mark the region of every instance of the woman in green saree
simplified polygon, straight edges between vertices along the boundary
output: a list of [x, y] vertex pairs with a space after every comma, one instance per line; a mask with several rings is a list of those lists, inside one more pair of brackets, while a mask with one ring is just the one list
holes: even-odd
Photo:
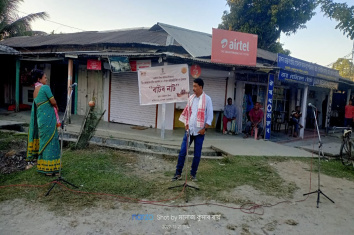
[[48, 175], [53, 175], [59, 172], [60, 166], [60, 148], [57, 127], [57, 120], [54, 108], [58, 110], [58, 107], [56, 101], [48, 85], [46, 85], [47, 79], [43, 71], [39, 70], [34, 70], [32, 73], [32, 77], [35, 83], [35, 89], [33, 95], [34, 100], [32, 105], [31, 120], [28, 134], [27, 155], [26, 161], [32, 161], [37, 158], [37, 168], [38, 172]]

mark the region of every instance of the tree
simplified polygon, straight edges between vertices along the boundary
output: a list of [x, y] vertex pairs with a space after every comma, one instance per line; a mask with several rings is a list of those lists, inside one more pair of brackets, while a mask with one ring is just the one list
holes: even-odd
[[346, 3], [335, 3], [331, 0], [318, 0], [318, 2], [321, 6], [321, 10], [325, 13], [325, 15], [332, 19], [334, 19], [340, 22], [336, 25], [336, 29], [339, 29], [343, 31], [343, 34], [350, 38], [352, 41], [354, 38], [354, 6], [349, 7]]
[[247, 33], [258, 34], [258, 47], [267, 50], [275, 52], [282, 52], [284, 51], [281, 44], [277, 41], [280, 37], [281, 32], [282, 32], [289, 36], [292, 33], [296, 33], [298, 29], [306, 28], [305, 23], [311, 19], [314, 14], [314, 10], [316, 6], [316, 0], [249, 0], [226, 0], [230, 8], [230, 12], [224, 11], [222, 18], [222, 22], [218, 27], [222, 29], [238, 31]]
[[354, 80], [354, 67], [352, 61], [351, 63], [349, 59], [342, 58], [339, 58], [332, 66], [333, 69], [339, 70], [339, 74], [343, 77], [351, 79], [353, 82]]
[[1, 40], [7, 37], [21, 36], [28, 35], [32, 35], [31, 23], [38, 19], [46, 19], [50, 16], [45, 12], [34, 13], [23, 17], [19, 17], [16, 12], [20, 2], [23, 2], [23, 0], [1, 0], [0, 3], [0, 40]]

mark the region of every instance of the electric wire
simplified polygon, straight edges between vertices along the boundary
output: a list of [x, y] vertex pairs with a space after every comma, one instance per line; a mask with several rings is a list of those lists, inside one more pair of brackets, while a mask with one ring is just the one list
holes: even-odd
[[[46, 19], [42, 19], [45, 21], [60, 25], [66, 27], [82, 31], [84, 32], [88, 30], [86, 30], [75, 27], [67, 25], [61, 23]], [[27, 15], [32, 14], [34, 13], [27, 13], [16, 9], [17, 12], [22, 13]]]

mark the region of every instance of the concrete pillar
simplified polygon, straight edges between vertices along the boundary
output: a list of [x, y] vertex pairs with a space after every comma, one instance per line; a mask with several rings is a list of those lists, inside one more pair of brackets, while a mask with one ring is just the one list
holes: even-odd
[[300, 129], [300, 135], [299, 135], [303, 140], [304, 136], [304, 130], [306, 125], [307, 108], [307, 104], [308, 90], [309, 86], [308, 88], [307, 84], [304, 88], [302, 103], [301, 107], [302, 117], [300, 120], [301, 126], [305, 127]]
[[16, 61], [16, 86], [15, 97], [16, 107], [15, 111], [18, 112], [20, 111], [19, 106], [20, 88], [20, 61], [18, 58]]
[[[159, 115], [161, 118], [161, 139], [165, 139], [165, 135], [166, 119], [166, 103], [162, 103], [164, 104], [161, 104], [161, 115]], [[164, 62], [164, 66], [167, 66], [168, 64], [168, 62]]]
[[297, 91], [297, 93], [296, 106], [300, 106], [301, 104], [300, 105], [301, 97], [301, 88], [298, 88]]
[[235, 79], [234, 72], [229, 72], [228, 81], [227, 90], [226, 99], [230, 97], [232, 98], [233, 102], [234, 105], [235, 101]]
[[[163, 104], [159, 104], [158, 106], [157, 119], [157, 124], [156, 128], [162, 130], [163, 126], [163, 121], [165, 122], [164, 126], [165, 130], [173, 130], [174, 122], [174, 112], [175, 108], [174, 103], [165, 103], [165, 114], [163, 114]], [[165, 120], [163, 120], [163, 115], [165, 116]]]
[[237, 81], [236, 84], [236, 95], [235, 104], [237, 111], [237, 124], [238, 128], [237, 132], [240, 133], [242, 132], [243, 126], [242, 128], [242, 124], [243, 106], [242, 108], [243, 103], [243, 99], [245, 92], [245, 82], [239, 81]]

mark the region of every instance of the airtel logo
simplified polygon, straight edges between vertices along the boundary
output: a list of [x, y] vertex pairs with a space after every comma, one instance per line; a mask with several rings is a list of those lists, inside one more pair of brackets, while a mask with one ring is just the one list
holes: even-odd
[[249, 42], [236, 41], [238, 40], [236, 39], [230, 41], [230, 42], [226, 39], [225, 38], [221, 40], [221, 46], [222, 48], [226, 48], [228, 44], [228, 48], [231, 50], [244, 51], [249, 51]]
[[223, 39], [221, 40], [222, 48], [225, 48], [227, 46], [228, 42], [228, 40], [227, 39]]

